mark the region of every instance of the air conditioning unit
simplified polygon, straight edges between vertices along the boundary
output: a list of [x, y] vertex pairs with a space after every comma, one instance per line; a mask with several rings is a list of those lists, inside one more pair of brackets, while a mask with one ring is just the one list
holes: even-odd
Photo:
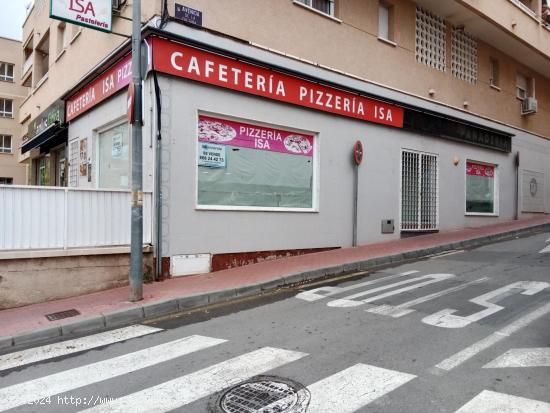
[[537, 100], [533, 97], [527, 97], [522, 101], [521, 112], [522, 115], [527, 115], [536, 113], [538, 109], [538, 104]]

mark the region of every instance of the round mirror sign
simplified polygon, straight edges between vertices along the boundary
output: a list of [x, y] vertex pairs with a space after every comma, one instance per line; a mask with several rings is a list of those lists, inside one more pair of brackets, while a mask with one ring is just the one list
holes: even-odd
[[354, 156], [354, 160], [356, 165], [360, 165], [362, 163], [363, 157], [363, 147], [362, 142], [358, 140], [358, 141], [355, 142], [354, 147], [354, 152], [353, 150]]

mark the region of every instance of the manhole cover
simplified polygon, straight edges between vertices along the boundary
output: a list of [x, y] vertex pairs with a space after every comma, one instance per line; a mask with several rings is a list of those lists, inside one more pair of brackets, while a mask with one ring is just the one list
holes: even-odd
[[305, 413], [309, 404], [310, 394], [308, 390], [303, 386], [291, 380], [272, 376], [258, 376], [258, 377], [233, 387], [221, 394], [214, 402], [214, 409], [210, 409], [211, 412], [229, 413]]
[[45, 316], [49, 321], [53, 321], [62, 319], [72, 317], [79, 315], [80, 315], [79, 311], [75, 309], [69, 309], [71, 310], [67, 310], [55, 313], [45, 315]]

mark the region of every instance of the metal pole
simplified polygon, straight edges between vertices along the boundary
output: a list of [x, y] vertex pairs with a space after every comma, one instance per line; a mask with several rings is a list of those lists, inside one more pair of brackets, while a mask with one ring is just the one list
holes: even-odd
[[129, 280], [130, 286], [130, 301], [134, 302], [143, 299], [143, 203], [142, 180], [142, 98], [141, 75], [141, 0], [133, 0], [133, 7], [132, 38], [132, 80], [134, 87], [135, 96], [134, 105], [134, 115], [131, 129], [132, 133], [132, 193], [131, 216], [131, 256]]
[[358, 214], [358, 173], [359, 165], [355, 164], [354, 167], [354, 182], [353, 205], [353, 234], [352, 245], [353, 247], [357, 246], [357, 236]]

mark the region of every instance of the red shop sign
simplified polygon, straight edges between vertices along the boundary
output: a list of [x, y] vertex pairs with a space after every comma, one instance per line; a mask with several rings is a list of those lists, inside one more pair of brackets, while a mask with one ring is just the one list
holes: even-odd
[[66, 102], [66, 122], [70, 121], [79, 116], [99, 103], [122, 89], [130, 83], [132, 78], [131, 55], [127, 56], [89, 84], [70, 97]]
[[470, 175], [485, 177], [492, 178], [494, 177], [494, 166], [489, 165], [485, 165], [472, 162], [467, 162], [467, 174]]
[[322, 85], [300, 78], [226, 57], [210, 52], [156, 37], [152, 39], [153, 49], [153, 68], [164, 73], [214, 85], [275, 100], [376, 123], [402, 128], [404, 113], [403, 108], [334, 88]]

